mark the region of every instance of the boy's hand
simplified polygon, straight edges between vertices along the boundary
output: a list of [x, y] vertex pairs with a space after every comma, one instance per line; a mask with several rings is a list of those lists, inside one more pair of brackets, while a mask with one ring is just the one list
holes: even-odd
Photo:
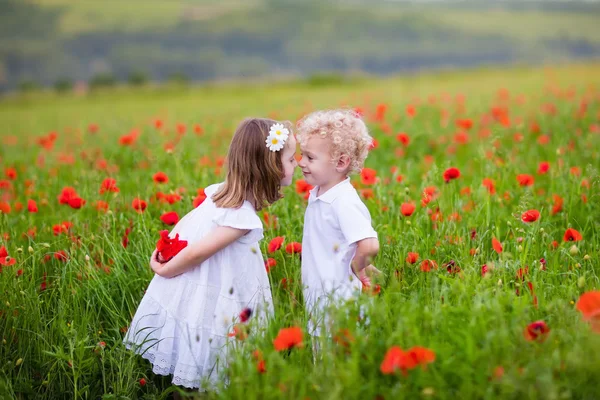
[[376, 276], [376, 277], [382, 275], [383, 273], [383, 272], [376, 268], [374, 265], [370, 264], [363, 270], [365, 271], [367, 276], [371, 277]]
[[371, 279], [372, 277], [381, 275], [383, 273], [371, 264], [369, 264], [369, 265], [357, 273], [353, 268], [353, 271], [365, 287], [371, 287], [372, 284]]

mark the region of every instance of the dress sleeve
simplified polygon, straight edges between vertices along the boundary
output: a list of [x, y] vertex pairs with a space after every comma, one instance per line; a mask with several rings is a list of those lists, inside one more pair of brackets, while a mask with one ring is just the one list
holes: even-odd
[[263, 237], [263, 226], [260, 219], [253, 210], [245, 207], [242, 207], [237, 209], [227, 208], [218, 208], [215, 213], [212, 220], [217, 226], [224, 226], [239, 229], [250, 230], [247, 234], [241, 237], [238, 241], [244, 243], [254, 243], [260, 241]]

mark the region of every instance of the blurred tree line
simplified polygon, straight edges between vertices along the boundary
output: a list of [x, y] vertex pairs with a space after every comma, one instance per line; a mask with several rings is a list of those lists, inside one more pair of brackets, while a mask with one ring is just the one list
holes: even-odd
[[[600, 44], [581, 38], [541, 38], [533, 49], [500, 32], [476, 35], [440, 22], [421, 9], [396, 13], [374, 11], [376, 7], [342, 7], [337, 3], [272, 0], [211, 18], [198, 20], [184, 13], [166, 29], [108, 29], [66, 34], [60, 30], [61, 7], [45, 7], [23, 0], [0, 0], [0, 90], [18, 87], [24, 90], [34, 89], [39, 85], [54, 85], [58, 91], [71, 90], [74, 82], [85, 81], [93, 87], [109, 86], [119, 82], [128, 82], [133, 85], [143, 85], [150, 80], [173, 80], [178, 81], [265, 77], [276, 75], [305, 75], [321, 71], [360, 72], [386, 74], [408, 69], [500, 63], [557, 58], [597, 57], [600, 53]], [[145, 6], [140, 2], [140, 13]]]

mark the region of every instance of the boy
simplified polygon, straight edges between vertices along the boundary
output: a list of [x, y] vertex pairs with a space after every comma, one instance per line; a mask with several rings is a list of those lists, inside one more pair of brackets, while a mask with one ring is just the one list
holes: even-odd
[[363, 285], [371, 285], [367, 273], [380, 272], [370, 264], [370, 259], [378, 253], [379, 245], [376, 232], [372, 227], [369, 211], [350, 182], [349, 174], [359, 172], [363, 166], [372, 140], [362, 119], [352, 110], [315, 111], [298, 122], [297, 137], [303, 154], [299, 164], [307, 183], [315, 187], [311, 190], [305, 215], [302, 248], [302, 275], [303, 291], [307, 313], [312, 314], [309, 324], [309, 334], [319, 336], [320, 323], [315, 323], [313, 313], [321, 311], [326, 307], [329, 300], [348, 299]]

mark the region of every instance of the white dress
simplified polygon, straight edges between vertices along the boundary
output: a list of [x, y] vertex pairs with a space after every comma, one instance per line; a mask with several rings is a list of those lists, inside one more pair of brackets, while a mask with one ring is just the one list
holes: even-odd
[[218, 188], [218, 184], [205, 188], [206, 200], [182, 219], [171, 232], [171, 238], [178, 232], [181, 240], [188, 240], [188, 246], [201, 239], [219, 225], [250, 230], [246, 235], [215, 254], [204, 262], [182, 274], [172, 278], [163, 278], [155, 274], [141, 301], [124, 340], [126, 347], [140, 354], [152, 363], [154, 373], [164, 375], [172, 374], [174, 384], [191, 388], [200, 387], [202, 380], [207, 379], [209, 383], [214, 383], [225, 366], [226, 345], [234, 324], [239, 323], [239, 314], [246, 306], [252, 310], [252, 318], [262, 322], [273, 313], [272, 298], [269, 281], [258, 242], [263, 238], [263, 226], [252, 205], [247, 201], [238, 209], [218, 208], [211, 199]]

